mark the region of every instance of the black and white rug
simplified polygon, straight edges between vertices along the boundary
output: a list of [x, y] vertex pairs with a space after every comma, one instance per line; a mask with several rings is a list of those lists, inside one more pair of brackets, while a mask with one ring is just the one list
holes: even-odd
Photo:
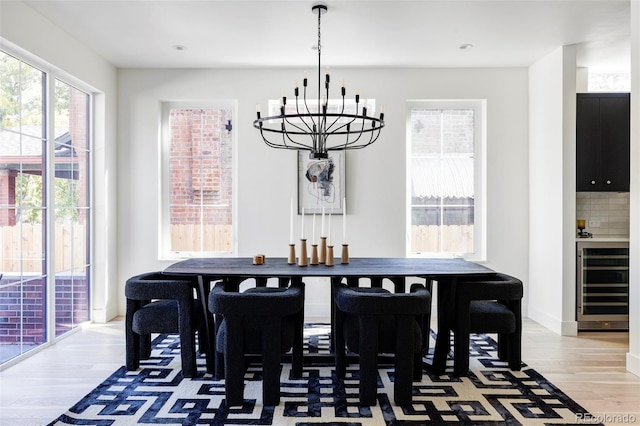
[[[534, 370], [525, 365], [520, 372], [514, 372], [496, 358], [496, 342], [487, 335], [472, 335], [471, 371], [468, 377], [458, 378], [448, 374], [436, 377], [425, 372], [421, 382], [414, 382], [413, 406], [399, 407], [393, 404], [393, 370], [392, 366], [379, 368], [378, 403], [375, 407], [359, 407], [358, 402], [358, 364], [349, 366], [345, 383], [337, 383], [334, 369], [329, 365], [305, 366], [303, 379], [291, 378], [291, 364], [284, 364], [281, 376], [281, 404], [275, 407], [262, 405], [260, 365], [247, 370], [243, 407], [227, 408], [224, 396], [224, 382], [204, 373], [204, 358], [199, 359], [200, 376], [192, 379], [183, 379], [180, 368], [179, 340], [177, 335], [163, 335], [155, 339], [151, 359], [142, 362], [140, 370], [131, 372], [122, 367], [50, 425], [123, 425], [146, 424], [179, 425], [400, 425], [525, 425], [583, 424], [588, 412]], [[305, 328], [305, 349], [310, 355], [328, 353], [329, 329], [328, 324], [314, 324]]]

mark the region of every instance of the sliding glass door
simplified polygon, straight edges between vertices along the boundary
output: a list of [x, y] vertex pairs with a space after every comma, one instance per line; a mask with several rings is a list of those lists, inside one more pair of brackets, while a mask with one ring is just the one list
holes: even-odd
[[0, 50], [0, 365], [17, 358], [37, 347], [53, 340], [89, 318], [90, 259], [89, 248], [90, 188], [89, 184], [90, 146], [90, 96], [44, 70]]

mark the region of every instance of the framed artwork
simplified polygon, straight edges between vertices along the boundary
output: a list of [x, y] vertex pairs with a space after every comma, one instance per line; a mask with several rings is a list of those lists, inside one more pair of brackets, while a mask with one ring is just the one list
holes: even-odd
[[305, 214], [321, 213], [324, 206], [326, 213], [343, 214], [343, 200], [345, 196], [345, 151], [329, 152], [329, 159], [309, 159], [309, 151], [298, 151], [298, 213], [301, 214], [303, 207]]

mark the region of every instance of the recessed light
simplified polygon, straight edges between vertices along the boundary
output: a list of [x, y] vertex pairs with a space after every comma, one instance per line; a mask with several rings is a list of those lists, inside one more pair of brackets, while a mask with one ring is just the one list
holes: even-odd
[[473, 48], [473, 44], [468, 44], [468, 43], [466, 44], [461, 44], [459, 47], [459, 49], [464, 50], [468, 50]]

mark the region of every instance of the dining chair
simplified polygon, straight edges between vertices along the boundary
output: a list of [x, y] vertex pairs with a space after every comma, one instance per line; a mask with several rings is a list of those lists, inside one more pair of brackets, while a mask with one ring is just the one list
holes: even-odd
[[358, 354], [359, 362], [359, 391], [360, 405], [369, 406], [376, 404], [377, 390], [378, 354], [394, 354], [394, 400], [397, 405], [410, 405], [412, 400], [412, 380], [420, 380], [422, 376], [422, 317], [430, 312], [430, 292], [421, 284], [412, 284], [409, 293], [393, 293], [381, 287], [360, 287], [350, 286], [340, 283], [335, 290], [335, 352], [336, 378], [344, 381], [346, 373], [347, 350]]
[[[458, 281], [455, 288], [455, 305], [451, 327], [454, 336], [454, 375], [459, 376], [467, 376], [469, 368], [470, 333], [496, 333], [498, 341], [498, 356], [500, 360], [507, 361], [510, 370], [521, 370], [521, 344], [522, 326], [521, 303], [523, 292], [522, 282], [516, 278], [502, 273], [498, 273], [489, 277], [467, 278]], [[443, 366], [438, 366], [442, 372]]]
[[[150, 272], [131, 277], [126, 282], [125, 288], [126, 306], [125, 334], [126, 344], [126, 367], [129, 371], [139, 368], [140, 360], [149, 358], [151, 350], [151, 333], [178, 333], [180, 337], [180, 349], [183, 377], [197, 377], [195, 338], [195, 334], [202, 321], [202, 317], [198, 302], [194, 296], [194, 288], [197, 284], [196, 280], [188, 277], [164, 275], [160, 272]], [[202, 341], [207, 339], [206, 333], [199, 332], [199, 336], [201, 341], [199, 347], [203, 353], [206, 346]]]
[[245, 354], [261, 354], [263, 381], [263, 405], [278, 406], [280, 399], [280, 381], [281, 355], [291, 351], [292, 357], [292, 375], [300, 378], [302, 374], [302, 343], [304, 320], [304, 282], [295, 280], [287, 287], [255, 287], [239, 292], [236, 285], [225, 281], [217, 283], [210, 292], [208, 304], [209, 310], [220, 319], [216, 327], [217, 331], [215, 345], [217, 353], [223, 357], [225, 385], [225, 393], [228, 406], [242, 406], [244, 399]]
[[[368, 285], [372, 288], [385, 288], [385, 283], [390, 283], [394, 293], [401, 293], [405, 292], [407, 283], [409, 277], [401, 275], [388, 275], [386, 276], [378, 276], [366, 277], [369, 281]], [[429, 308], [429, 314], [423, 316], [422, 330], [423, 336], [422, 351], [424, 355], [428, 355], [429, 351], [430, 343], [431, 317], [431, 305]], [[351, 276], [346, 278], [346, 282], [349, 287], [359, 287], [363, 285], [364, 277]], [[425, 282], [425, 286], [431, 295], [433, 289], [433, 284], [435, 280], [431, 277], [424, 277]], [[428, 303], [431, 304], [431, 297]]]

